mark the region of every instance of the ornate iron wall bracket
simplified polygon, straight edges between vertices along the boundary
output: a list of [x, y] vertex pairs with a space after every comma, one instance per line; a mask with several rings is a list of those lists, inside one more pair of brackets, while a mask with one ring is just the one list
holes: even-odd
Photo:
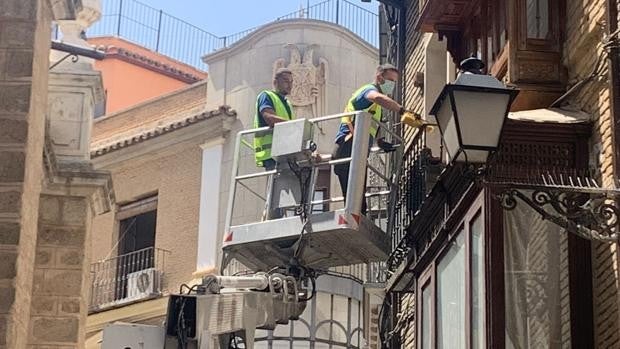
[[50, 66], [48, 70], [51, 70], [57, 66], [68, 58], [71, 57], [71, 61], [72, 63], [76, 63], [79, 59], [79, 56], [76, 54], [72, 53], [68, 53], [68, 54], [64, 56], [59, 60]]
[[96, 50], [73, 45], [70, 44], [52, 40], [51, 44], [51, 48], [55, 50], [68, 53], [59, 60], [50, 66], [48, 70], [51, 70], [64, 61], [71, 56], [71, 60], [74, 64], [79, 60], [79, 56], [87, 57], [98, 60], [101, 60], [105, 58], [105, 53]]
[[594, 181], [587, 179], [588, 186], [578, 185], [525, 185], [521, 184], [509, 185], [497, 195], [503, 208], [510, 211], [516, 208], [518, 201], [522, 201], [542, 216], [543, 219], [548, 220], [574, 234], [587, 239], [605, 242], [615, 243], [620, 241], [620, 211], [617, 206], [617, 200], [620, 196], [620, 189], [606, 189], [589, 185]]

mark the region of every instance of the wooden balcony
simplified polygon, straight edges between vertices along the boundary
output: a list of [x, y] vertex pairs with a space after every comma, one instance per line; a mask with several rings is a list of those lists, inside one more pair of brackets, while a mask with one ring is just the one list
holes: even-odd
[[421, 15], [417, 24], [417, 29], [426, 32], [437, 32], [441, 30], [457, 30], [460, 25], [469, 17], [478, 0], [420, 0]]

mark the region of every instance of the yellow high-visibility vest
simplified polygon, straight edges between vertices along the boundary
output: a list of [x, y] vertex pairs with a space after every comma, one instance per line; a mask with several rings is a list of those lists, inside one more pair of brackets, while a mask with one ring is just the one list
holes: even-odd
[[[346, 106], [344, 112], [352, 112], [356, 111], [356, 110], [353, 104], [354, 100], [366, 89], [375, 86], [371, 84], [368, 84], [361, 87], [353, 93]], [[381, 121], [382, 115], [382, 107], [375, 103], [373, 103], [367, 108], [362, 110], [368, 112], [373, 115], [373, 119], [377, 121]], [[372, 137], [376, 137], [378, 130], [378, 126], [375, 122], [371, 123], [369, 132]], [[341, 118], [341, 123], [344, 124], [355, 123], [354, 117], [349, 116], [345, 116]]]
[[[255, 133], [254, 140], [255, 159], [258, 167], [263, 167], [263, 162], [271, 158], [272, 130]], [[276, 115], [287, 120], [291, 120], [294, 119], [293, 110], [288, 100], [286, 100], [288, 106], [288, 110], [276, 92], [268, 90], [262, 91], [268, 95], [272, 102]], [[260, 116], [260, 112], [258, 109], [258, 96], [255, 108], [256, 112], [254, 120], [254, 128], [258, 128], [262, 126], [259, 121]]]

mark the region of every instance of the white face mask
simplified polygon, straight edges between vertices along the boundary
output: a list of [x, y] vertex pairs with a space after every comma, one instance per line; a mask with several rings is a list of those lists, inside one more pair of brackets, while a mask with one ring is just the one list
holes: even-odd
[[385, 79], [383, 84], [380, 85], [380, 87], [383, 93], [389, 95], [391, 95], [393, 91], [395, 86], [395, 82], [390, 80]]

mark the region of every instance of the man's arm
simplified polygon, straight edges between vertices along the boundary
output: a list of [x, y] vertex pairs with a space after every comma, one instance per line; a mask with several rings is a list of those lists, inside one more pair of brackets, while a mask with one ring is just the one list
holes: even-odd
[[273, 127], [276, 123], [288, 121], [276, 115], [275, 110], [269, 107], [265, 108], [261, 111], [261, 115], [269, 127]]
[[375, 90], [371, 90], [366, 94], [366, 98], [372, 102], [377, 104], [384, 108], [394, 112], [402, 114], [403, 110], [401, 105], [386, 95], [379, 92]]

